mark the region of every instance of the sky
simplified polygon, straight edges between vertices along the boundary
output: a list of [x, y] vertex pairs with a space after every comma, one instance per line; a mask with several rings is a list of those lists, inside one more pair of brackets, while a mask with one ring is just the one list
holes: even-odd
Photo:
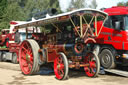
[[[114, 6], [116, 6], [118, 2], [123, 2], [121, 1], [125, 2], [128, 1], [128, 0], [96, 0], [98, 5], [97, 9], [104, 8], [108, 8]], [[66, 10], [68, 7], [71, 0], [59, 0], [61, 9], [64, 11], [66, 11]], [[86, 1], [90, 1], [92, 0], [88, 0]]]

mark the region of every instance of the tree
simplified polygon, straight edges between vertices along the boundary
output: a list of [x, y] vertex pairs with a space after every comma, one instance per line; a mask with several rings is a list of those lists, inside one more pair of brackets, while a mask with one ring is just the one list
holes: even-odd
[[126, 2], [121, 2], [117, 3], [117, 6], [128, 6], [128, 1]]
[[[71, 11], [73, 9], [85, 8], [89, 7], [95, 9], [96, 9], [97, 5], [97, 4], [96, 0], [91, 0], [91, 3], [92, 4], [88, 5], [87, 4], [88, 1], [86, 0], [71, 0], [71, 2], [68, 9], [67, 10], [67, 11]], [[89, 1], [89, 2], [90, 2], [90, 1]]]
[[119, 6], [124, 6], [126, 5], [122, 2], [120, 2], [116, 5]]
[[96, 0], [92, 0], [91, 3], [92, 4], [88, 6], [91, 8], [96, 9], [97, 8], [97, 4]]
[[43, 11], [45, 9], [52, 8], [50, 7], [56, 8], [60, 11], [59, 3], [58, 0], [0, 0], [0, 29], [7, 28], [9, 28], [9, 25], [10, 21], [14, 20], [17, 21], [25, 21], [33, 16], [33, 14], [39, 12], [39, 11]]
[[128, 1], [124, 4], [127, 6], [128, 6]]
[[71, 0], [71, 2], [68, 9], [66, 10], [69, 11], [73, 9], [76, 9], [83, 8], [87, 7], [86, 0]]
[[22, 8], [19, 6], [18, 1], [18, 0], [17, 1], [13, 0], [8, 0], [7, 3], [6, 9], [5, 7], [3, 12], [5, 12], [1, 15], [2, 17], [0, 21], [0, 28], [9, 28], [9, 25], [10, 21], [14, 20], [18, 20], [21, 21], [26, 19], [24, 18], [26, 18]]
[[43, 10], [47, 10], [49, 8], [55, 8], [60, 12], [61, 11], [60, 8], [58, 0], [23, 0], [21, 4], [20, 2], [21, 5], [24, 9], [24, 11], [28, 17], [29, 18], [31, 18], [34, 14], [38, 12], [42, 12]]
[[[0, 0], [0, 23], [2, 22], [3, 16], [5, 14], [5, 10], [7, 6], [7, 0]], [[0, 25], [0, 31], [2, 29]], [[1, 24], [0, 24], [1, 25]]]
[[4, 13], [5, 9], [7, 6], [7, 0], [0, 0], [0, 18]]

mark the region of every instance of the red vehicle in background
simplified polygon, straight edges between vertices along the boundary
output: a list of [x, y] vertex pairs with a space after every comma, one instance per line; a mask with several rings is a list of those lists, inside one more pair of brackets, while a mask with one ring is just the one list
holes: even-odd
[[[109, 16], [107, 20], [104, 24], [104, 25], [97, 39], [97, 43], [95, 44], [99, 45], [100, 49], [98, 52], [99, 53], [99, 57], [101, 62], [101, 64], [104, 68], [111, 69], [109, 68], [114, 68], [117, 66], [115, 65], [128, 66], [128, 7], [121, 6], [117, 7], [115, 5], [115, 7], [104, 9], [104, 12], [108, 13]], [[100, 25], [104, 23], [102, 22], [97, 22], [99, 26], [102, 26]], [[97, 30], [98, 31], [99, 31], [101, 30]], [[100, 28], [98, 27], [98, 29]]]
[[20, 42], [18, 42], [16, 38], [17, 32], [14, 32], [13, 29], [14, 25], [19, 24], [17, 22], [13, 21], [11, 22], [10, 23], [10, 29], [3, 29], [1, 30], [0, 39], [0, 59], [1, 63], [3, 61], [12, 61], [12, 63], [16, 63], [14, 64], [18, 63], [18, 52], [20, 44]]
[[21, 35], [20, 32], [13, 30], [15, 25], [20, 23], [24, 23], [20, 21], [11, 21], [10, 24], [10, 29], [3, 29], [1, 30], [0, 39], [0, 61], [12, 61], [12, 63], [18, 63], [18, 57], [19, 53], [20, 43], [23, 39], [22, 40], [23, 32]]
[[[1, 30], [0, 39], [0, 61], [12, 61], [12, 63], [16, 63], [14, 64], [18, 63], [19, 59], [19, 57], [18, 59], [20, 45], [22, 41], [26, 39], [26, 31], [24, 28], [16, 31], [15, 29], [14, 31], [14, 26], [18, 24], [22, 24], [27, 22], [23, 21], [11, 21], [10, 24], [10, 29], [3, 29]], [[28, 35], [27, 37], [31, 37], [32, 36], [31, 33], [33, 29], [33, 27], [29, 27], [28, 30]], [[40, 32], [40, 30], [41, 29], [37, 28], [37, 31]]]
[[9, 29], [3, 29], [1, 30], [0, 41], [0, 46], [4, 46], [8, 43], [6, 43], [7, 40], [6, 39], [9, 32]]

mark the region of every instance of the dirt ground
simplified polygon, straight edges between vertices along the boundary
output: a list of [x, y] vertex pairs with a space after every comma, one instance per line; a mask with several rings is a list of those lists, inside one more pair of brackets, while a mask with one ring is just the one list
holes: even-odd
[[54, 73], [47, 74], [43, 75], [45, 74], [40, 74], [32, 76], [26, 76], [21, 73], [20, 69], [18, 64], [14, 64], [7, 62], [0, 62], [0, 85], [128, 85], [128, 78], [123, 77], [116, 75], [110, 74], [104, 75], [100, 75], [96, 78], [92, 78], [86, 77], [83, 71], [78, 71], [70, 70], [69, 77], [69, 78], [70, 79], [66, 80], [61, 81], [56, 79], [54, 75]]

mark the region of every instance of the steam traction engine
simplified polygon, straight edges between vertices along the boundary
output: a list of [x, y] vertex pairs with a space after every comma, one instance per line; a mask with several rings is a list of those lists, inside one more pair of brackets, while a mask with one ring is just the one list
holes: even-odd
[[[97, 31], [97, 21], [105, 21], [107, 14], [103, 12], [91, 9], [80, 9], [74, 11], [50, 17], [28, 22], [24, 24], [20, 24], [15, 26], [16, 30], [24, 28], [26, 28], [26, 37], [27, 39], [22, 42], [20, 49], [19, 57], [19, 61], [22, 73], [27, 75], [36, 74], [39, 70], [41, 65], [42, 65], [55, 62], [54, 63], [54, 71], [57, 79], [66, 79], [68, 75], [69, 68], [74, 68], [78, 69], [81, 67], [83, 67], [87, 76], [92, 77], [94, 77], [98, 75], [100, 64], [98, 57], [95, 52], [93, 52], [94, 48], [90, 48], [89, 43], [96, 43], [95, 39], [99, 34]], [[28, 38], [28, 34], [27, 31], [29, 26], [33, 27], [33, 31], [32, 36]], [[39, 26], [42, 30], [42, 33], [35, 32]], [[100, 31], [98, 31], [99, 32], [101, 31], [103, 25], [101, 25]]]

